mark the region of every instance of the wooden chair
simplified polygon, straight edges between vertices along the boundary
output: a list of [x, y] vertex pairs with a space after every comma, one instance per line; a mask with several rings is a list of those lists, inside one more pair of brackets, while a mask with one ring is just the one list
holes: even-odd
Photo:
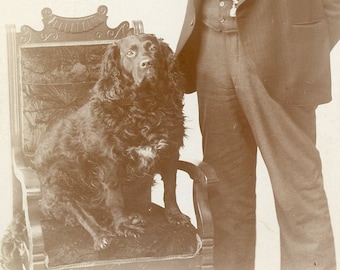
[[130, 33], [143, 33], [143, 24], [139, 21], [133, 22], [133, 28], [126, 20], [112, 30], [107, 25], [107, 6], [100, 6], [96, 14], [79, 18], [68, 18], [57, 16], [48, 7], [42, 10], [44, 29], [38, 32], [28, 26], [23, 26], [18, 33], [14, 25], [6, 25], [8, 42], [10, 106], [13, 168], [13, 182], [15, 202], [15, 212], [23, 211], [25, 215], [25, 222], [27, 234], [27, 254], [26, 269], [213, 269], [213, 229], [210, 211], [207, 202], [207, 186], [217, 180], [213, 170], [205, 163], [195, 164], [179, 160], [178, 169], [186, 172], [193, 181], [194, 205], [197, 221], [197, 229], [192, 226], [187, 228], [170, 226], [161, 216], [162, 208], [150, 202], [150, 188], [145, 192], [146, 196], [142, 205], [150, 228], [138, 239], [118, 239], [108, 249], [101, 252], [94, 252], [91, 238], [79, 227], [67, 227], [55, 221], [44, 218], [40, 213], [39, 202], [41, 197], [39, 181], [31, 163], [32, 157], [40, 136], [54, 122], [80, 106], [87, 100], [89, 90], [97, 79], [101, 60], [107, 44]]

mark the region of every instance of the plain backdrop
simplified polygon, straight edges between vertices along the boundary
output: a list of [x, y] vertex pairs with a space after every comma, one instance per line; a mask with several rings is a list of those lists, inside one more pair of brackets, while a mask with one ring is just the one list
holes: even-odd
[[[66, 17], [80, 17], [95, 13], [99, 5], [106, 5], [108, 9], [108, 26], [115, 27], [122, 21], [143, 20], [145, 32], [155, 34], [165, 40], [175, 50], [181, 29], [185, 12], [186, 0], [100, 0], [12, 0], [10, 1], [1, 1], [0, 7], [2, 12], [0, 19], [0, 145], [0, 237], [11, 219], [12, 205], [10, 149], [8, 80], [7, 65], [7, 54], [5, 24], [15, 24], [19, 32], [21, 25], [28, 25], [37, 30], [42, 30], [43, 26], [41, 19], [41, 10], [45, 7], [51, 8], [54, 14]], [[338, 263], [340, 266], [340, 201], [339, 197], [340, 189], [340, 56], [340, 44], [331, 52], [333, 81], [333, 102], [320, 106], [317, 111], [318, 131], [317, 143], [323, 162], [323, 170], [325, 181], [325, 186], [328, 196], [336, 243]], [[279, 229], [276, 219], [270, 182], [263, 162], [259, 153], [257, 191], [257, 231], [256, 270], [279, 269]], [[185, 142], [185, 146], [181, 151], [181, 159], [202, 159], [201, 140], [198, 124], [197, 107], [197, 101], [195, 93], [185, 96], [185, 113], [187, 117], [187, 138]], [[191, 205], [191, 188], [188, 181], [183, 182], [179, 181], [178, 196], [182, 210], [192, 216]], [[161, 203], [162, 193], [162, 184], [155, 184], [153, 198], [157, 202]]]

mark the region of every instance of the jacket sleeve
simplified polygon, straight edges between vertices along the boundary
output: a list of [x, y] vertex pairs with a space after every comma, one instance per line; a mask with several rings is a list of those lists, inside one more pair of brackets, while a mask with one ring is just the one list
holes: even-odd
[[197, 59], [199, 51], [199, 31], [196, 30], [195, 29], [180, 52], [178, 52], [177, 59], [180, 65], [181, 70], [184, 74], [185, 78], [185, 93], [188, 94], [196, 91], [196, 77], [197, 79], [196, 71]]
[[333, 48], [339, 40], [340, 38], [340, 0], [323, 0], [323, 1], [325, 12], [328, 22], [329, 27], [330, 39], [331, 48]]
[[196, 12], [199, 8], [201, 1], [197, 0], [188, 0], [187, 8], [182, 30], [176, 50], [175, 54], [183, 72], [185, 76], [186, 81], [185, 88], [185, 93], [191, 93], [196, 91], [196, 67], [197, 59], [199, 51], [200, 37], [199, 38], [200, 32], [198, 28], [196, 20]]

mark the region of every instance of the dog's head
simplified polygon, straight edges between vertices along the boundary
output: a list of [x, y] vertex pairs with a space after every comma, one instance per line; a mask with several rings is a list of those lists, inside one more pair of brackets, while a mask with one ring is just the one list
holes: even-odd
[[164, 65], [162, 48], [158, 39], [151, 35], [144, 34], [137, 36], [129, 36], [122, 40], [119, 45], [119, 57], [120, 65], [125, 76], [129, 77], [131, 76], [135, 84], [138, 86], [142, 84], [144, 80], [145, 81], [153, 82], [159, 79], [161, 75], [161, 71], [164, 70]]
[[127, 89], [132, 89], [136, 90], [143, 87], [149, 87], [154, 88], [158, 85], [163, 85], [167, 84], [176, 85], [178, 84], [179, 73], [173, 53], [170, 47], [160, 39], [151, 34], [142, 34], [138, 35], [131, 35], [119, 40], [115, 40], [113, 44], [109, 46], [104, 56], [101, 71], [101, 76], [94, 89], [97, 94], [101, 94], [110, 99], [116, 99]]

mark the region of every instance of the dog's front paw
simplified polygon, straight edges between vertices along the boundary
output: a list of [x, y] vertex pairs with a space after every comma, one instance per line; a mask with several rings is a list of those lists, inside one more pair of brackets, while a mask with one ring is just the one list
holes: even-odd
[[183, 226], [184, 225], [189, 226], [191, 224], [190, 219], [189, 217], [180, 212], [166, 212], [166, 218], [169, 223], [175, 225], [179, 225]]
[[121, 217], [119, 220], [114, 223], [114, 227], [116, 235], [121, 236], [130, 237], [130, 236], [134, 237], [138, 237], [141, 235], [140, 234], [144, 233], [144, 229], [143, 226], [145, 225], [145, 221], [141, 215], [137, 214], [129, 214], [131, 215]]
[[106, 249], [110, 244], [112, 240], [112, 234], [106, 230], [104, 230], [104, 229], [96, 233], [96, 236], [93, 238], [94, 242], [94, 249], [98, 251], [101, 250]]

